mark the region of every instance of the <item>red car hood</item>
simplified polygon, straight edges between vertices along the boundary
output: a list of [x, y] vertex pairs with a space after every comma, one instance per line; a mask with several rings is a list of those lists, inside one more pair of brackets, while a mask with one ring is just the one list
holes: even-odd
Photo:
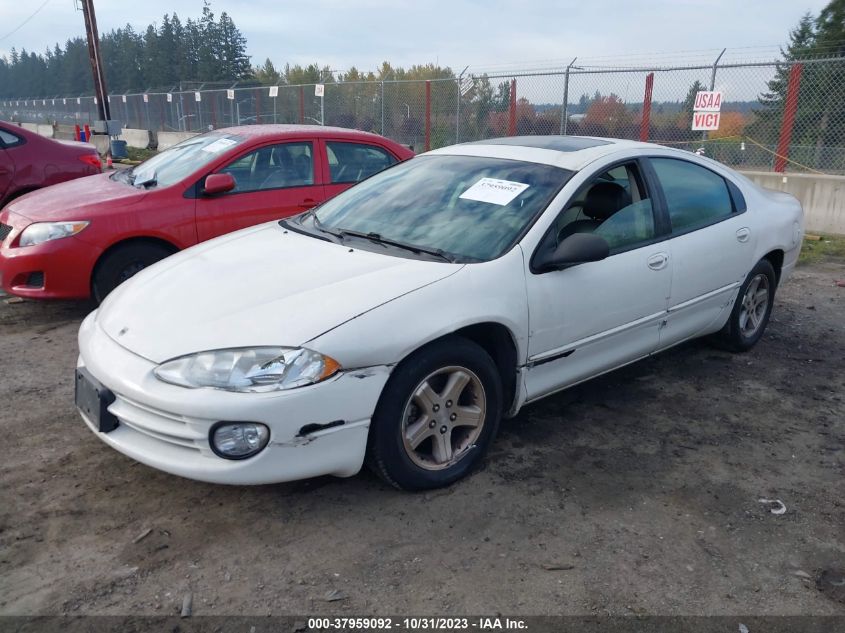
[[100, 174], [72, 180], [34, 191], [15, 200], [7, 206], [8, 211], [35, 222], [86, 219], [115, 211], [115, 202], [123, 207], [136, 204], [148, 195], [149, 191], [136, 188], [124, 182], [110, 180], [110, 174]]

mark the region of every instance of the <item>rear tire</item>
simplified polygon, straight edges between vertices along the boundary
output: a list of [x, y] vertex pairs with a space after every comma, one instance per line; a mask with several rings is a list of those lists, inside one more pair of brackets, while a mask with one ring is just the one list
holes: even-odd
[[713, 341], [719, 346], [734, 352], [745, 352], [754, 347], [763, 335], [771, 315], [777, 281], [773, 265], [766, 259], [761, 259], [748, 275], [739, 290], [729, 318], [723, 329], [713, 337]]
[[459, 336], [451, 336], [429, 345], [414, 353], [397, 366], [384, 389], [372, 420], [368, 444], [367, 464], [376, 474], [395, 487], [406, 490], [422, 490], [446, 486], [465, 476], [478, 465], [495, 436], [501, 416], [502, 402], [501, 380], [494, 362], [486, 351], [475, 343]]
[[119, 285], [145, 268], [171, 255], [174, 251], [161, 244], [151, 243], [131, 243], [119, 247], [110, 252], [99, 261], [94, 272], [92, 283], [92, 290], [95, 301], [99, 304]]

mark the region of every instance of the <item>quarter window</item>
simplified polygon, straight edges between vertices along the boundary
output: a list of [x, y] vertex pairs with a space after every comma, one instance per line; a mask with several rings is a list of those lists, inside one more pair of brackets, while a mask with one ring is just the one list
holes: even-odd
[[678, 159], [653, 158], [651, 161], [662, 187], [665, 196], [672, 227], [674, 233], [683, 232], [708, 225], [730, 216], [733, 212], [733, 205], [726, 181], [719, 175], [703, 167]]
[[314, 184], [314, 174], [312, 142], [295, 142], [262, 147], [239, 158], [220, 170], [221, 173], [229, 173], [234, 177], [236, 184], [235, 193], [294, 187], [310, 186]]
[[331, 180], [333, 184], [358, 182], [396, 163], [397, 159], [382, 148], [371, 145], [343, 142], [327, 142], [326, 147]]

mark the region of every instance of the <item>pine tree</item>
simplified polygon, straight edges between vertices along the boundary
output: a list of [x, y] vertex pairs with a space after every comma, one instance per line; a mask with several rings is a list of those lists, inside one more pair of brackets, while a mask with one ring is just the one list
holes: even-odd
[[281, 75], [269, 58], [267, 58], [263, 65], [256, 67], [253, 72], [256, 80], [265, 85], [272, 85], [280, 83], [281, 79]]
[[220, 64], [221, 40], [220, 28], [216, 22], [208, 0], [205, 0], [201, 17], [197, 25], [196, 39], [197, 63], [197, 79], [201, 81], [214, 81], [226, 78]]
[[220, 16], [217, 32], [219, 43], [219, 61], [220, 65], [219, 72], [222, 79], [243, 79], [252, 76], [252, 71], [246, 49], [246, 40], [225, 11]]

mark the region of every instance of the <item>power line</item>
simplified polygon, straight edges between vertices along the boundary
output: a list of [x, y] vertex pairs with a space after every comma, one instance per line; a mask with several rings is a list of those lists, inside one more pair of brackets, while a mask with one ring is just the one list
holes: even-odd
[[22, 28], [42, 10], [51, 0], [45, 0], [37, 9], [20, 24], [15, 28], [11, 31], [0, 37], [0, 41], [2, 41], [9, 37], [18, 31]]

